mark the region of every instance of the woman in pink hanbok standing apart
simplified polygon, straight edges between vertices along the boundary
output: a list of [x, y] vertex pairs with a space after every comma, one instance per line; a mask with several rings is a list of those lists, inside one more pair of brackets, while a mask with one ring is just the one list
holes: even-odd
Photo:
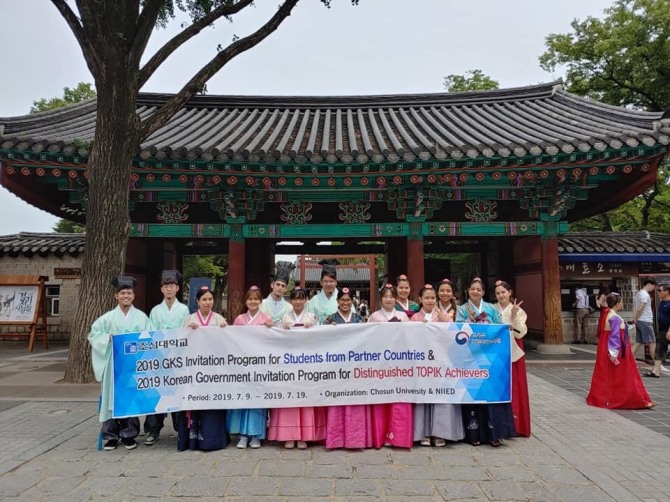
[[[268, 432], [268, 440], [285, 441], [285, 448], [290, 449], [295, 448], [302, 449], [307, 448], [307, 442], [320, 441], [326, 439], [326, 409], [322, 407], [300, 407], [298, 408], [278, 408], [270, 410], [270, 418]], [[315, 315], [305, 310], [307, 298], [306, 291], [297, 285], [290, 295], [290, 301], [293, 309], [282, 317], [278, 325], [286, 330], [307, 329], [317, 324]]]
[[[372, 436], [372, 405], [342, 405], [338, 406], [331, 406], [327, 408], [326, 449], [342, 448], [353, 449], [369, 448], [373, 445]], [[337, 297], [338, 308], [336, 312], [325, 319], [324, 323], [333, 325], [355, 323], [363, 323], [362, 318], [352, 310], [353, 298], [353, 292], [347, 287], [338, 290]]]
[[[465, 438], [460, 405], [450, 404], [416, 404], [414, 408], [414, 441], [419, 441], [421, 446], [431, 446], [431, 439], [434, 446], [441, 447], [446, 446], [446, 440], [457, 441]], [[423, 322], [453, 322], [453, 315], [437, 307], [437, 295], [432, 285], [426, 284], [420, 291], [421, 310], [412, 317], [410, 321]]]
[[[411, 448], [413, 443], [413, 411], [411, 403], [386, 403], [372, 405], [373, 437], [373, 446], [378, 449], [385, 445], [406, 448]], [[408, 322], [409, 318], [404, 312], [395, 309], [397, 294], [396, 288], [392, 284], [387, 284], [382, 289], [380, 295], [381, 308], [369, 316], [368, 322]]]

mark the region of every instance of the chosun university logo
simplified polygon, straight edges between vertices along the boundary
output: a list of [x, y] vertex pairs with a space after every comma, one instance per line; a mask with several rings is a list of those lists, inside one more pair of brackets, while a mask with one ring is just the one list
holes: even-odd
[[460, 345], [464, 345], [468, 343], [469, 337], [468, 333], [464, 331], [459, 331], [461, 332], [456, 333], [455, 338], [456, 343]]

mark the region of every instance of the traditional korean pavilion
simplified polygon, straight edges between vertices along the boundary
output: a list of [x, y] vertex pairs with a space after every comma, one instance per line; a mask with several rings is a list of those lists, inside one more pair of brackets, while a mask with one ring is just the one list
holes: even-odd
[[[665, 115], [609, 106], [565, 92], [558, 81], [549, 84], [481, 92], [339, 97], [286, 97], [200, 96], [193, 99], [169, 123], [143, 142], [134, 159], [130, 183], [132, 236], [128, 250], [127, 271], [145, 280], [147, 303], [155, 300], [159, 270], [179, 266], [182, 255], [205, 251], [229, 255], [229, 288], [242, 291], [249, 283], [266, 284], [282, 241], [302, 241], [301, 253], [315, 253], [317, 241], [337, 240], [349, 254], [365, 254], [382, 245], [389, 278], [406, 272], [417, 289], [429, 278], [424, 277], [424, 253], [480, 252], [482, 275], [489, 283], [502, 276], [523, 295], [531, 332], [549, 345], [560, 344], [561, 302], [557, 233], [566, 231], [569, 222], [611, 209], [646, 190], [657, 178], [657, 167], [670, 142], [670, 121]], [[84, 222], [87, 197], [86, 162], [95, 122], [96, 104], [94, 100], [53, 111], [27, 116], [0, 119], [0, 183], [22, 199], [57, 216]], [[168, 101], [169, 94], [140, 94], [137, 114], [147, 117]], [[229, 305], [229, 314], [235, 313], [240, 305]]]

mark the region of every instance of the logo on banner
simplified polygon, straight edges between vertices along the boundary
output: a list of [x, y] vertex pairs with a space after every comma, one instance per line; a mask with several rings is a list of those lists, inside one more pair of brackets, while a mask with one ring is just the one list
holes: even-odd
[[469, 337], [468, 333], [464, 331], [459, 331], [461, 332], [456, 333], [455, 338], [456, 343], [460, 345], [464, 345], [468, 343]]
[[138, 350], [136, 342], [125, 342], [124, 345], [124, 354], [126, 355], [133, 354], [137, 354]]

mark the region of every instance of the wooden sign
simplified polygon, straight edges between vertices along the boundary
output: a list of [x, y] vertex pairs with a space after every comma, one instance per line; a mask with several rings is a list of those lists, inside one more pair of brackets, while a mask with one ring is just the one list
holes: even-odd
[[81, 277], [81, 268], [54, 268], [54, 277], [57, 279], [77, 279]]
[[46, 314], [46, 304], [44, 300], [44, 295], [46, 276], [27, 276], [9, 275], [0, 277], [0, 325], [29, 325], [31, 330], [27, 333], [0, 333], [2, 337], [29, 336], [29, 349], [32, 353], [34, 346], [34, 341], [38, 328], [42, 335], [44, 348], [48, 348]]

